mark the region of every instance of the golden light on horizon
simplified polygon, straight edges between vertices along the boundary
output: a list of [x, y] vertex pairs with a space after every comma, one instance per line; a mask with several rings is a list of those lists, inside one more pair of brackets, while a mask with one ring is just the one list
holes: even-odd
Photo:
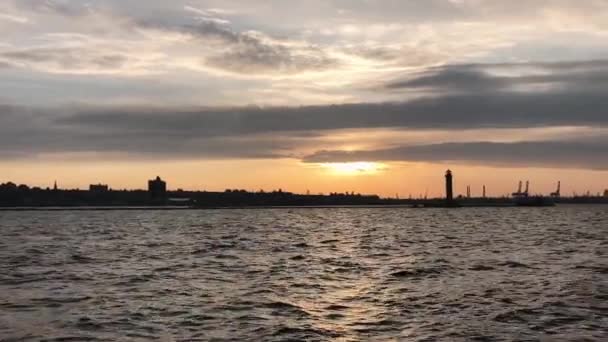
[[362, 175], [366, 175], [378, 173], [382, 171], [386, 170], [386, 165], [381, 163], [373, 162], [342, 162], [338, 163], [320, 163], [321, 167], [326, 170], [335, 175], [351, 176]]

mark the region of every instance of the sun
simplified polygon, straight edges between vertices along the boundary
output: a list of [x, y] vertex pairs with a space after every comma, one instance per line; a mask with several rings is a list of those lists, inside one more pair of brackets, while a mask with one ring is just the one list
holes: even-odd
[[373, 162], [348, 162], [344, 163], [322, 163], [321, 167], [330, 172], [337, 175], [347, 175], [351, 176], [358, 175], [374, 174], [382, 171], [386, 169], [386, 167], [384, 164]]

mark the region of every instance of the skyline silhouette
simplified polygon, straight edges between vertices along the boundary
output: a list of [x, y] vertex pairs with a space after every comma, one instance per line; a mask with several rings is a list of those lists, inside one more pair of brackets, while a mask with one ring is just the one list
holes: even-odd
[[128, 207], [149, 206], [202, 207], [297, 207], [320, 206], [383, 206], [404, 205], [416, 207], [428, 207], [543, 206], [551, 206], [557, 203], [608, 203], [608, 189], [602, 193], [592, 194], [588, 192], [582, 195], [561, 196], [561, 181], [557, 183], [557, 190], [547, 195], [531, 192], [530, 181], [525, 182], [525, 191], [521, 180], [517, 189], [512, 195], [493, 197], [486, 195], [486, 185], [482, 185], [483, 193], [475, 196], [471, 190], [471, 185], [467, 185], [465, 194], [454, 194], [454, 173], [450, 170], [446, 170], [444, 179], [445, 194], [438, 197], [431, 197], [426, 194], [415, 197], [400, 198], [398, 194], [393, 197], [384, 197], [374, 194], [363, 194], [352, 192], [336, 192], [313, 194], [308, 191], [304, 194], [298, 194], [280, 189], [271, 191], [249, 191], [241, 189], [227, 189], [223, 191], [198, 191], [186, 189], [169, 190], [167, 181], [158, 176], [148, 181], [148, 188], [144, 190], [115, 190], [106, 184], [91, 184], [88, 190], [72, 189], [61, 189], [56, 180], [52, 188], [48, 187], [44, 189], [10, 182], [0, 184], [0, 207]]

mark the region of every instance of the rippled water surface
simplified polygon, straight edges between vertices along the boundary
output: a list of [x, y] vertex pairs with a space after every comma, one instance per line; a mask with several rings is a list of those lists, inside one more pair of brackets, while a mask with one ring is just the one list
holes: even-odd
[[158, 340], [351, 341], [367, 340], [442, 341], [559, 341], [608, 340], [608, 206], [563, 206], [554, 208], [434, 209], [328, 209], [90, 212], [0, 212], [0, 340]]

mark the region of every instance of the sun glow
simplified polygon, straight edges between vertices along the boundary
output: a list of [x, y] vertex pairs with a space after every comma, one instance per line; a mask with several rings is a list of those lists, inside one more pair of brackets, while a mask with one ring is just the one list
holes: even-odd
[[374, 174], [386, 170], [386, 165], [380, 163], [372, 162], [348, 162], [346, 163], [322, 163], [321, 166], [332, 173], [338, 175], [357, 175]]

